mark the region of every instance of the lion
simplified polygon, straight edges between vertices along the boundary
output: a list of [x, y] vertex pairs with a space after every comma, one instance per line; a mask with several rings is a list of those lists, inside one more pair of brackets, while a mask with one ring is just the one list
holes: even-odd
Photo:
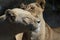
[[43, 14], [44, 8], [40, 7], [42, 6], [38, 4], [40, 3], [32, 3], [28, 5], [26, 9], [27, 11], [31, 12], [31, 13], [35, 18], [39, 18], [40, 20], [40, 25], [36, 27], [39, 27], [31, 33], [31, 40], [60, 40], [60, 33], [57, 32], [53, 30], [54, 29], [50, 27], [45, 21], [43, 17]]
[[[59, 32], [57, 32], [55, 30], [53, 30], [53, 28], [50, 27], [45, 21], [43, 17], [43, 11], [44, 11], [44, 7], [41, 6], [41, 5], [39, 5], [39, 3], [32, 3], [27, 5], [27, 8], [26, 9], [24, 8], [24, 10], [26, 10], [29, 11], [35, 18], [39, 18], [40, 19], [40, 24], [38, 25], [36, 30], [33, 31], [29, 34], [29, 32], [28, 33], [25, 33], [25, 35], [24, 36], [26, 36], [27, 35], [27, 38], [28, 38], [28, 36], [30, 36], [31, 33], [31, 37], [30, 37], [30, 40], [60, 40], [60, 33]], [[42, 4], [44, 6], [44, 4]], [[29, 34], [29, 35], [26, 34]]]
[[[45, 26], [41, 24], [44, 24], [44, 21], [42, 17], [43, 15], [42, 14], [44, 10], [45, 9], [41, 8], [41, 6], [37, 3], [32, 3], [28, 5], [27, 4], [27, 8], [25, 10], [29, 11], [34, 17], [40, 19], [40, 23], [37, 27], [37, 29], [31, 32], [31, 36], [32, 35], [30, 39], [28, 40], [41, 40], [39, 39], [44, 40], [39, 37], [40, 35], [40, 31], [44, 31], [43, 32], [45, 31], [40, 29], [43, 29], [39, 27], [42, 26], [44, 27]], [[41, 21], [42, 21], [42, 22], [41, 23]], [[26, 35], [25, 34], [25, 36], [26, 36]], [[29, 36], [29, 35], [28, 34], [28, 36]], [[44, 36], [43, 35], [43, 37], [44, 37]]]
[[[4, 32], [7, 33], [12, 36], [11, 37], [12, 39], [11, 40], [17, 40], [15, 39], [15, 35], [19, 34], [19, 33], [22, 33], [22, 35], [19, 36], [21, 37], [20, 40], [22, 40], [22, 36], [24, 32], [31, 31], [35, 30], [37, 27], [36, 27], [36, 24], [39, 24], [39, 19], [35, 18], [34, 16], [31, 15], [31, 13], [27, 11], [24, 10], [19, 8], [8, 9], [5, 11], [5, 14], [1, 16], [0, 16], [0, 24], [1, 24], [0, 26], [2, 27], [0, 28], [0, 33], [4, 33]], [[35, 24], [35, 23], [37, 23]], [[3, 32], [2, 32], [3, 31]]]

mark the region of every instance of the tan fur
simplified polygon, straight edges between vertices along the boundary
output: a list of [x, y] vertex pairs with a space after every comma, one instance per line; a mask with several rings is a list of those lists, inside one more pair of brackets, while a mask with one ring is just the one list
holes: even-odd
[[[56, 30], [58, 29], [53, 30], [44, 20], [43, 15], [44, 8], [43, 8], [42, 9], [40, 4], [39, 6], [41, 0], [35, 0], [39, 3], [32, 3], [28, 5], [26, 9], [27, 11], [31, 12], [31, 14], [37, 18], [41, 19], [40, 20], [40, 25], [41, 23], [40, 30], [37, 35], [36, 33], [35, 36], [39, 35], [38, 36], [38, 39], [34, 39], [37, 40], [60, 40], [60, 33], [55, 31]], [[41, 2], [43, 2], [43, 7], [44, 7], [45, 3], [45, 0]], [[28, 38], [29, 35], [24, 35], [28, 37], [26, 38]], [[35, 40], [33, 39], [27, 39], [29, 40]], [[34, 35], [33, 33], [32, 36]], [[34, 38], [33, 36], [32, 38]], [[35, 32], [34, 31], [34, 33], [35, 33]], [[26, 34], [27, 34], [27, 33], [26, 32]]]
[[[30, 12], [31, 12], [31, 14], [37, 18], [41, 19], [40, 20], [40, 24], [41, 23], [39, 35], [37, 34], [35, 35], [38, 35], [38, 39], [35, 40], [60, 40], [60, 33], [59, 33], [55, 31], [44, 21], [43, 17], [43, 13], [44, 9], [42, 9], [39, 5], [39, 7], [35, 4], [37, 3], [32, 3], [28, 5], [26, 10]], [[33, 8], [31, 10], [31, 7], [35, 7]], [[27, 37], [29, 36], [28, 34]], [[30, 39], [33, 40], [35, 39]], [[34, 10], [34, 8], [35, 8], [35, 9]]]
[[[18, 8], [10, 9], [6, 10], [6, 17], [9, 19], [10, 22], [14, 22], [15, 23], [16, 22], [16, 23], [22, 23], [19, 25], [24, 24], [25, 25], [25, 27], [24, 26], [22, 26], [22, 29], [19, 29], [19, 30], [18, 29], [16, 29], [16, 32], [18, 30], [18, 33], [19, 33], [20, 31], [23, 31], [25, 33], [25, 32], [29, 32], [37, 28], [37, 25], [39, 23], [40, 20], [38, 18], [36, 18], [29, 12]], [[16, 40], [22, 40], [22, 35], [24, 36], [23, 34], [19, 34], [19, 35], [18, 34], [16, 35]], [[34, 26], [27, 26], [27, 25], [30, 25], [30, 24]], [[24, 38], [23, 40], [25, 40]], [[18, 28], [18, 25], [17, 28]], [[19, 27], [20, 28], [21, 26]], [[24, 28], [26, 28], [24, 29]], [[21, 30], [19, 31], [19, 30]], [[19, 35], [21, 35], [19, 36]], [[21, 38], [19, 39], [19, 38]], [[15, 17], [15, 18], [14, 18]]]
[[[40, 24], [41, 24], [40, 29], [39, 36], [38, 34], [38, 39], [36, 40], [60, 40], [60, 33], [58, 33], [51, 28], [44, 20], [43, 15], [43, 11], [44, 11], [41, 7], [36, 5], [36, 3], [32, 3], [28, 5], [27, 8], [28, 11], [32, 13], [31, 14], [37, 18], [41, 19], [40, 20]], [[33, 7], [35, 8], [32, 8]]]
[[15, 36], [16, 40], [22, 40], [23, 34], [24, 33], [20, 33]]
[[[40, 20], [39, 19], [34, 17], [31, 13], [25, 10], [24, 10], [17, 8], [13, 8], [15, 9], [10, 9], [9, 13], [13, 16], [13, 15], [16, 16], [15, 21], [18, 22], [24, 23], [23, 20], [28, 24], [33, 24], [34, 26], [35, 27], [36, 27], [36, 23]], [[8, 8], [8, 10], [9, 10], [9, 9]]]
[[45, 0], [36, 0], [36, 2], [40, 4], [43, 9], [45, 8], [45, 2], [46, 4]]
[[[41, 25], [43, 26], [41, 29], [43, 28], [44, 29], [46, 28], [44, 27], [45, 25], [44, 20], [42, 18], [43, 15], [42, 14], [44, 10], [45, 9], [42, 9], [40, 5], [37, 3], [32, 3], [30, 4], [29, 4], [25, 10], [26, 10], [30, 12], [31, 12], [32, 15], [36, 18], [38, 18], [42, 20], [41, 24], [42, 23]], [[26, 35], [26, 34], [30, 34], [28, 33], [30, 32], [26, 33], [25, 36], [24, 37], [28, 36], [27, 37], [28, 39], [25, 38], [25, 40], [34, 40], [28, 37], [30, 36], [28, 35]], [[41, 30], [43, 31], [42, 34], [44, 35], [46, 34], [44, 34], [45, 30]], [[44, 36], [42, 36], [43, 38], [44, 40]], [[36, 38], [35, 40], [37, 40]], [[42, 15], [42, 16], [41, 17], [41, 15]], [[33, 32], [33, 34], [34, 34], [34, 33]], [[44, 25], [43, 25], [43, 24], [44, 24]], [[23, 38], [23, 39], [24, 39], [24, 38]]]
[[53, 28], [55, 31], [60, 33], [60, 27], [56, 27], [58, 28]]

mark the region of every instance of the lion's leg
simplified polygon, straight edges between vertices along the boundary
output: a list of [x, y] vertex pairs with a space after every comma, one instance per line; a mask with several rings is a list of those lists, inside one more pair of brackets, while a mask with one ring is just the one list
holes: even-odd
[[24, 33], [20, 33], [15, 36], [16, 40], [22, 40], [23, 34]]

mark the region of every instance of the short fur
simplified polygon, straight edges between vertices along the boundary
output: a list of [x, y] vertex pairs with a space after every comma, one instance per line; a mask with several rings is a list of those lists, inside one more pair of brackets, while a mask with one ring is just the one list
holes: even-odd
[[32, 39], [30, 40], [60, 40], [60, 33], [58, 33], [55, 31], [44, 21], [43, 14], [44, 9], [40, 7], [42, 6], [37, 3], [32, 3], [28, 5], [26, 10], [30, 12], [31, 12], [31, 14], [37, 18], [41, 19], [40, 20], [40, 26], [38, 27], [37, 25], [38, 28], [36, 29], [41, 28], [37, 31], [37, 35], [36, 33], [36, 30], [32, 32]]
[[[31, 30], [32, 31], [33, 30], [37, 27], [34, 26], [38, 23], [38, 19], [31, 15], [31, 13], [27, 11], [17, 8], [13, 8], [15, 9], [10, 9], [6, 10], [5, 14], [1, 16], [0, 17], [0, 22], [1, 26], [0, 24], [1, 29], [0, 27], [0, 33], [5, 33], [3, 34], [7, 33], [11, 36], [11, 40], [16, 40], [15, 37], [16, 34], [26, 32]], [[22, 37], [21, 34], [20, 37]], [[23, 39], [21, 38], [20, 38], [21, 40]], [[36, 23], [36, 24], [35, 25], [35, 23]], [[30, 25], [32, 26], [29, 26]], [[34, 28], [34, 29], [33, 29], [33, 28]]]

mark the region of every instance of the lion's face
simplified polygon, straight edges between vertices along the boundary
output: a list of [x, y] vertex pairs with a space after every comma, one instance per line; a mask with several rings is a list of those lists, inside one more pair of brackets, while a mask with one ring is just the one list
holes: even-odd
[[6, 12], [6, 20], [7, 18], [9, 22], [14, 23], [19, 23], [24, 25], [31, 30], [34, 29], [36, 29], [38, 24], [40, 23], [40, 21], [37, 17], [36, 19], [33, 15], [32, 16], [30, 12], [20, 9], [16, 8], [14, 9], [8, 9]]
[[42, 12], [43, 14], [44, 9], [40, 7], [42, 6], [37, 3], [32, 3], [28, 5], [27, 6], [26, 10], [30, 12], [31, 12], [32, 15], [36, 17], [39, 17], [37, 16], [41, 14]]

